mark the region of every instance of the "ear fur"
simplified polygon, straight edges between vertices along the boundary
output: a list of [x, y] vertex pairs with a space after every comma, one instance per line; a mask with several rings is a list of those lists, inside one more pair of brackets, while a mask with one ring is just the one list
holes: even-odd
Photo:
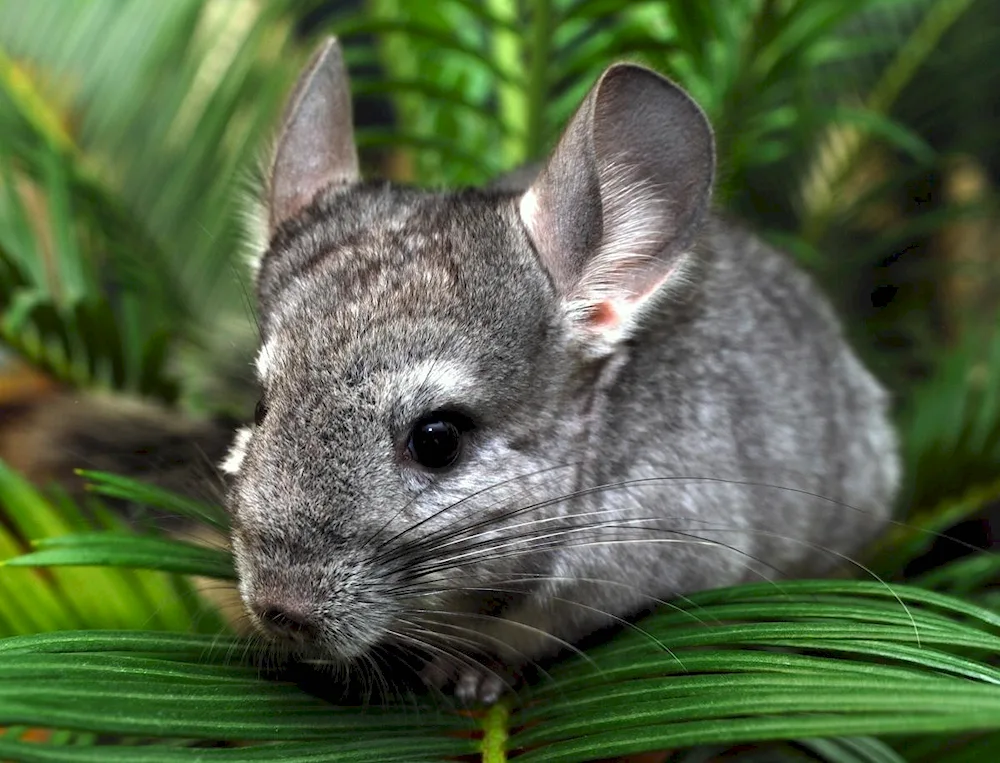
[[267, 183], [265, 179], [269, 163], [268, 159], [262, 156], [260, 161], [250, 166], [243, 174], [238, 192], [238, 204], [236, 212], [241, 222], [241, 232], [239, 254], [240, 260], [245, 266], [255, 282], [260, 269], [261, 262], [269, 247], [271, 233], [267, 203]]
[[285, 221], [295, 216], [312, 203], [318, 193], [332, 186], [354, 183], [360, 179], [359, 166], [353, 131], [350, 85], [340, 46], [335, 38], [327, 37], [301, 75], [287, 107], [269, 175], [267, 201], [269, 235]]
[[585, 98], [538, 178], [520, 200], [520, 214], [542, 262], [553, 279], [575, 332], [594, 352], [605, 353], [632, 334], [644, 308], [655, 294], [679, 280], [710, 202], [715, 163], [713, 133], [703, 112], [681, 88], [645, 67], [619, 63], [607, 69]]

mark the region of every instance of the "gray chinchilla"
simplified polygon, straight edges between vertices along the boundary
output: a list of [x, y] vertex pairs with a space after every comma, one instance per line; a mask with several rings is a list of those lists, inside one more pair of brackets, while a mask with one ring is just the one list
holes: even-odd
[[677, 86], [646, 68], [622, 63], [607, 69], [588, 94], [539, 174], [492, 189], [431, 192], [361, 179], [353, 136], [349, 85], [338, 43], [330, 38], [314, 57], [293, 94], [275, 150], [266, 191], [267, 250], [256, 265], [262, 346], [256, 363], [263, 391], [254, 426], [241, 430], [223, 467], [233, 476], [229, 500], [241, 594], [254, 626], [288, 652], [346, 665], [392, 642], [426, 655], [425, 680], [452, 687], [462, 699], [493, 702], [520, 667], [676, 593], [755, 580], [827, 572], [884, 527], [899, 479], [897, 444], [887, 416], [888, 396], [853, 354], [827, 301], [789, 259], [709, 210], [715, 161], [712, 131], [701, 109]]

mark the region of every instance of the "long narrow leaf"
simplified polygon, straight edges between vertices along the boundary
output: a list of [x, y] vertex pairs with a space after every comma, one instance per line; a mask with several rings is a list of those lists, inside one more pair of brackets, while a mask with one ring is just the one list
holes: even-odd
[[5, 566], [18, 567], [91, 566], [122, 567], [160, 571], [222, 579], [235, 579], [235, 573], [230, 555], [226, 552], [181, 541], [153, 536], [100, 532], [64, 536], [39, 540], [34, 543], [36, 551], [5, 561]]
[[97, 494], [125, 500], [203, 522], [223, 531], [228, 530], [228, 519], [224, 510], [218, 506], [184, 497], [150, 484], [119, 475], [79, 469], [78, 474], [89, 481], [88, 488]]

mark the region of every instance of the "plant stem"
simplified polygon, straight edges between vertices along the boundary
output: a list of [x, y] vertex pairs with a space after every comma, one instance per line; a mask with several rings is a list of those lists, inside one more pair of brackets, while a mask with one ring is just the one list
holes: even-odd
[[550, 0], [533, 0], [532, 7], [530, 37], [531, 53], [527, 81], [527, 128], [525, 138], [525, 158], [532, 160], [540, 158], [547, 147], [547, 131], [546, 108], [549, 95], [548, 69], [550, 62], [553, 16]]
[[503, 702], [499, 702], [488, 710], [481, 720], [484, 733], [483, 742], [483, 754], [482, 759], [483, 763], [506, 763], [507, 759], [506, 752], [506, 745], [509, 735], [508, 725], [509, 715], [509, 710]]
[[[503, 157], [502, 165], [504, 169], [510, 169], [524, 161], [525, 142], [524, 137], [527, 127], [527, 106], [522, 76], [520, 70], [523, 63], [522, 36], [508, 29], [498, 28], [490, 30], [492, 41], [492, 52], [496, 66], [510, 77], [508, 81], [497, 81], [497, 119], [503, 129], [500, 149]], [[516, 27], [518, 23], [517, 0], [487, 0], [487, 7], [496, 17], [509, 22]]]

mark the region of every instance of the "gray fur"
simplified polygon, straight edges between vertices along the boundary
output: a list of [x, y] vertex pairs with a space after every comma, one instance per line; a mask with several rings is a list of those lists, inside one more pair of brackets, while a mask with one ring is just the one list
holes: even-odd
[[[508, 187], [433, 193], [382, 183], [333, 184], [277, 228], [259, 269], [258, 289], [264, 350], [259, 365], [268, 413], [231, 458], [234, 543], [243, 598], [256, 622], [288, 647], [337, 661], [357, 658], [384, 641], [420, 639], [436, 659], [429, 680], [455, 679], [459, 694], [492, 702], [502, 686], [500, 674], [472, 666], [486, 654], [513, 668], [674, 594], [781, 575], [823, 574], [881, 531], [896, 491], [899, 467], [885, 393], [852, 353], [827, 302], [789, 260], [734, 224], [706, 211], [712, 164], [711, 131], [697, 107], [673, 84], [640, 67], [618, 65], [596, 85], [529, 195]], [[406, 437], [418, 417], [441, 408], [465, 411], [474, 423], [456, 467], [434, 474], [406, 459]], [[328, 88], [347, 88], [339, 56], [317, 62]], [[631, 225], [636, 246], [630, 249], [615, 226]], [[268, 608], [290, 615], [274, 624], [260, 614]], [[614, 203], [631, 212], [611, 219]], [[327, 128], [342, 131], [343, 118], [333, 118]]]

